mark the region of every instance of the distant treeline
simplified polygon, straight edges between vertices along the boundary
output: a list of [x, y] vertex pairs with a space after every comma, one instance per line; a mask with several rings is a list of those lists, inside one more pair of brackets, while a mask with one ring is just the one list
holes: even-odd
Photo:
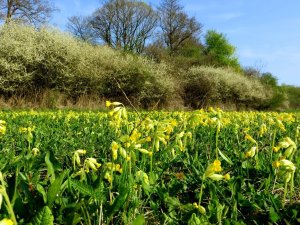
[[[235, 47], [229, 43], [224, 34], [211, 30], [202, 35], [202, 25], [195, 18], [188, 15], [178, 0], [161, 0], [157, 7], [152, 7], [143, 1], [131, 0], [106, 0], [88, 17], [74, 16], [70, 18], [67, 27], [69, 34], [50, 28], [42, 27], [55, 9], [50, 1], [40, 0], [26, 2], [11, 0], [1, 4], [1, 18], [4, 22], [0, 30], [0, 96], [0, 105], [9, 106], [43, 106], [48, 107], [78, 105], [89, 107], [89, 103], [99, 105], [105, 99], [116, 100], [132, 104], [141, 108], [198, 108], [210, 106], [220, 106], [230, 109], [262, 109], [267, 110], [292, 108], [299, 109], [299, 88], [291, 86], [279, 86], [276, 77], [269, 73], [263, 73], [252, 67], [242, 68], [235, 54]], [[205, 37], [201, 42], [200, 36]]]

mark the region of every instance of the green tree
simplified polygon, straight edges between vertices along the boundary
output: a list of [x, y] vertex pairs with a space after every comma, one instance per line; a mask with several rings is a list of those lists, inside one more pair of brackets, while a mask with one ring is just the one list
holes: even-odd
[[278, 85], [278, 79], [269, 72], [265, 72], [267, 73], [262, 73], [260, 78], [261, 82], [265, 84], [273, 87], [277, 87]]
[[288, 100], [289, 104], [289, 108], [291, 109], [295, 109], [299, 110], [300, 108], [300, 87], [289, 85], [281, 85], [282, 89], [284, 90], [287, 95]]
[[239, 71], [241, 70], [241, 67], [238, 61], [238, 59], [235, 55], [235, 52], [236, 48], [232, 45], [231, 45], [223, 33], [219, 33], [213, 30], [208, 30], [205, 36], [205, 45], [204, 49], [205, 61], [206, 64], [221, 67], [231, 67]]
[[267, 88], [271, 89], [272, 91], [272, 97], [268, 103], [266, 108], [273, 109], [279, 109], [283, 107], [284, 107], [284, 102], [286, 101], [287, 97], [286, 92], [283, 87], [278, 85], [278, 79], [273, 74], [269, 72], [264, 72], [266, 73], [262, 73], [259, 78], [262, 84]]

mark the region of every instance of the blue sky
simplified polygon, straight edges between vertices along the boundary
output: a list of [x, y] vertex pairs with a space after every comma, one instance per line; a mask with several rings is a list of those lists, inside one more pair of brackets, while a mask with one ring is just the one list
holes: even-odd
[[[300, 0], [292, 0], [287, 3], [283, 0], [190, 0], [181, 0], [181, 3], [189, 14], [196, 17], [203, 26], [204, 33], [208, 30], [212, 29], [225, 34], [230, 43], [236, 47], [238, 57], [242, 66], [252, 66], [264, 72], [270, 72], [277, 77], [280, 83], [282, 83], [300, 86]], [[63, 29], [64, 29], [68, 17], [75, 15], [90, 15], [99, 5], [101, 0], [54, 0], [54, 4], [60, 10], [53, 15], [51, 23]], [[159, 0], [144, 0], [154, 6], [159, 4]]]

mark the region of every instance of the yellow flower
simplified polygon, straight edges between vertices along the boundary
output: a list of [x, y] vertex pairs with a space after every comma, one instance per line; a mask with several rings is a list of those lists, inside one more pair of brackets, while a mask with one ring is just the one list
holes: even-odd
[[290, 161], [285, 159], [278, 161], [280, 162], [280, 166], [284, 168], [285, 170], [289, 171], [294, 172], [296, 169], [295, 165]]
[[104, 177], [110, 184], [112, 181], [112, 177], [110, 172], [108, 171], [107, 171], [104, 176]]
[[222, 171], [221, 164], [220, 160], [214, 160], [213, 164], [213, 168], [214, 172], [218, 172]]
[[198, 204], [195, 202], [194, 201], [193, 205], [195, 208], [199, 208]]
[[33, 148], [32, 151], [32, 153], [34, 156], [38, 155], [39, 151], [40, 152], [38, 148]]
[[257, 143], [253, 138], [251, 135], [247, 134], [245, 136], [245, 140], [249, 140], [251, 142], [255, 144]]
[[273, 167], [278, 168], [279, 168], [281, 164], [280, 163], [279, 161], [275, 161], [272, 163]]
[[100, 162], [99, 164], [95, 158], [88, 158], [86, 159], [85, 160], [85, 168], [86, 172], [89, 172], [89, 169], [92, 169], [93, 171], [97, 171], [97, 169], [101, 166]]
[[273, 150], [273, 152], [277, 153], [280, 149], [280, 146], [276, 146], [276, 148], [274, 145]]
[[132, 142], [136, 142], [141, 136], [141, 132], [140, 134], [135, 128], [132, 132], [131, 136], [130, 134], [130, 139]]
[[245, 153], [245, 157], [248, 158], [250, 158], [254, 157], [254, 156], [256, 152], [257, 147], [252, 147], [250, 150]]
[[266, 133], [267, 129], [267, 128], [266, 124], [262, 124], [260, 128], [259, 135], [261, 137]]
[[110, 101], [106, 101], [106, 107], [109, 108], [110, 107], [112, 103]]
[[111, 106], [118, 106], [123, 104], [119, 102], [111, 102], [107, 100], [106, 103], [106, 107], [109, 108]]
[[124, 158], [126, 158], [127, 157], [127, 153], [125, 149], [121, 147], [120, 146], [119, 151], [120, 155]]
[[147, 142], [150, 142], [151, 141], [151, 137], [149, 135], [146, 139]]
[[5, 218], [0, 221], [0, 225], [13, 225], [14, 224], [12, 220], [10, 219]]
[[118, 150], [119, 146], [114, 140], [111, 145], [112, 155], [113, 159], [116, 160], [118, 156]]
[[82, 149], [77, 150], [75, 151], [78, 155], [82, 155], [86, 154], [86, 150]]
[[121, 164], [115, 164], [115, 171], [120, 172], [118, 173], [122, 173], [122, 169], [120, 165]]
[[230, 181], [230, 174], [228, 173], [224, 175], [224, 179], [228, 181], [229, 179]]
[[0, 191], [0, 210], [2, 205], [3, 199], [3, 195], [1, 193], [1, 188]]
[[205, 172], [205, 177], [210, 177], [212, 175], [216, 173], [214, 172], [218, 172], [222, 171], [221, 162], [218, 160], [214, 160], [214, 162], [208, 165], [208, 166]]
[[148, 150], [141, 148], [137, 148], [137, 150], [144, 154], [150, 155], [150, 152]]
[[3, 136], [6, 132], [6, 125], [5, 127], [6, 122], [2, 120], [0, 120], [0, 132]]

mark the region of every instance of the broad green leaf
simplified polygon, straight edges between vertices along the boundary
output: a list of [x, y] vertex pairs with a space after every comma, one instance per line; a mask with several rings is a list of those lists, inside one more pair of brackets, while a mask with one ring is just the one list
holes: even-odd
[[143, 215], [140, 215], [136, 217], [134, 221], [133, 221], [131, 225], [144, 225], [145, 223], [145, 219]]
[[47, 193], [47, 205], [51, 208], [53, 203], [57, 197], [58, 194], [60, 190], [65, 176], [68, 171], [66, 171], [60, 175], [50, 186]]
[[52, 184], [55, 180], [55, 172], [52, 162], [50, 160], [50, 153], [49, 150], [46, 154], [45, 158], [45, 162], [47, 166], [47, 171], [49, 179], [50, 177], [50, 181]]
[[45, 206], [38, 212], [32, 220], [31, 225], [53, 225], [54, 218], [52, 214], [51, 209], [47, 206]]
[[47, 203], [47, 195], [45, 191], [45, 190], [42, 185], [38, 184], [37, 185], [37, 191], [41, 194], [42, 194], [44, 202], [45, 203]]
[[89, 185], [79, 181], [70, 179], [69, 181], [72, 187], [76, 190], [80, 192], [81, 194], [86, 195], [91, 197], [95, 197], [95, 193], [92, 187]]
[[218, 151], [220, 155], [228, 164], [233, 165], [233, 162], [228, 158], [230, 157], [227, 157], [219, 148]]
[[273, 207], [270, 207], [269, 215], [271, 220], [273, 221], [271, 222], [276, 222], [280, 219], [279, 215], [278, 215]]
[[114, 201], [113, 204], [110, 208], [108, 212], [109, 217], [111, 217], [120, 210], [125, 203], [128, 197], [130, 190], [129, 192], [129, 188], [122, 186], [119, 195]]

